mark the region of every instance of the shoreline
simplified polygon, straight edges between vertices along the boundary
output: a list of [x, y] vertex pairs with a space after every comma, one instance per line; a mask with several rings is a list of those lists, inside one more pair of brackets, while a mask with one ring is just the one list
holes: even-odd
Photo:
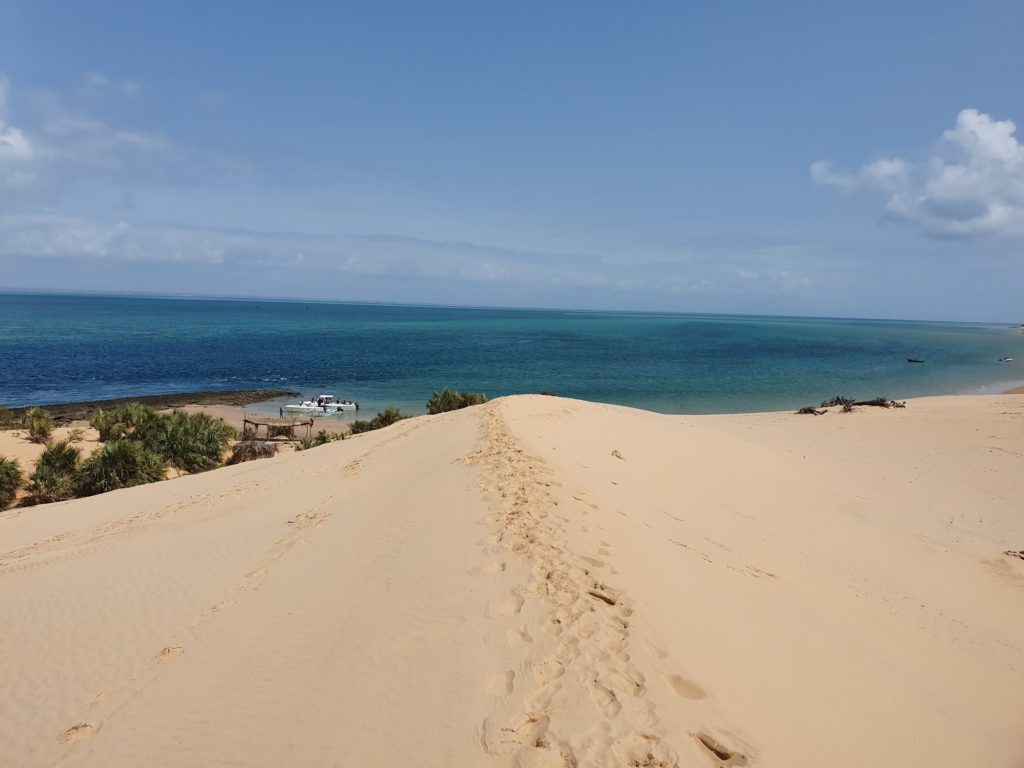
[[[203, 390], [194, 392], [151, 395], [14, 407], [9, 409], [12, 414], [20, 417], [28, 408], [37, 407], [47, 410], [58, 424], [67, 425], [73, 422], [89, 421], [93, 412], [99, 409], [108, 409], [135, 402], [150, 406], [157, 410], [168, 410], [182, 408], [190, 411], [203, 410], [228, 421], [239, 420], [246, 406], [256, 405], [287, 397], [301, 397], [303, 393], [294, 390]], [[669, 413], [638, 406], [625, 406], [652, 413], [671, 416], [730, 416], [753, 415], [765, 413], [784, 413], [797, 410], [800, 406], [781, 409], [767, 409], [705, 413]], [[973, 391], [911, 396], [895, 399], [900, 400], [912, 400], [934, 397], [961, 397], [1015, 395], [1024, 395], [1024, 385], [996, 391], [982, 392]], [[570, 398], [601, 405], [602, 401], [591, 401], [580, 398]]]
[[163, 410], [193, 406], [230, 406], [241, 407], [284, 397], [297, 397], [302, 393], [292, 390], [207, 390], [195, 392], [149, 395], [108, 399], [18, 407], [9, 409], [18, 417], [31, 407], [39, 407], [49, 412], [56, 422], [63, 423], [78, 421], [87, 421], [95, 410], [113, 408], [130, 403], [136, 402], [151, 406], [158, 410]]

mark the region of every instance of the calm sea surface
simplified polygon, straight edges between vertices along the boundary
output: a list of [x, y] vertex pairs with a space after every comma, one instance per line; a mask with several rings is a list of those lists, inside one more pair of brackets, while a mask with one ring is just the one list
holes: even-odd
[[[478, 309], [255, 301], [0, 294], [0, 403], [13, 406], [204, 390], [259, 388], [294, 389], [313, 395], [324, 391], [361, 402], [363, 415], [392, 404], [419, 414], [432, 391], [445, 387], [482, 391], [491, 396], [544, 391], [589, 400], [619, 403], [669, 413], [736, 412], [796, 408], [835, 395], [903, 397], [999, 390], [1024, 381], [1024, 335], [1006, 326], [827, 319]], [[906, 363], [908, 355], [926, 359], [924, 366]], [[1001, 356], [1013, 356], [1017, 362], [998, 364]]]

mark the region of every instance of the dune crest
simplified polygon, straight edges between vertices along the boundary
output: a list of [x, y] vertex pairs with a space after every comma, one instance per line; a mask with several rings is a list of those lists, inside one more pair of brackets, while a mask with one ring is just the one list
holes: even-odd
[[912, 400], [905, 411], [801, 417], [783, 413], [683, 418], [542, 396], [519, 396], [440, 416], [415, 419], [342, 443], [116, 493], [0, 514], [0, 611], [8, 623], [0, 643], [0, 766], [258, 765], [732, 766], [1019, 765], [1024, 757], [1024, 561], [1001, 554], [1024, 546], [1021, 512], [1024, 401], [1009, 396]]

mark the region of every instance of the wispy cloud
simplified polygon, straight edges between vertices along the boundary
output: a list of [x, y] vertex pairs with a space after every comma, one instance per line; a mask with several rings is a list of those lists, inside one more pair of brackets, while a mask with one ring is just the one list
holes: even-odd
[[96, 72], [90, 72], [85, 75], [84, 84], [80, 92], [85, 96], [112, 93], [127, 97], [137, 97], [141, 92], [141, 87], [137, 82], [127, 79], [113, 79]]
[[940, 141], [924, 153], [923, 159], [912, 161], [897, 158], [878, 160], [851, 172], [838, 171], [827, 161], [816, 161], [809, 170], [815, 183], [849, 191], [864, 190], [884, 195], [886, 216], [913, 224], [927, 235], [942, 238], [1024, 238], [1024, 147], [1015, 136], [1016, 126], [1011, 120], [997, 120], [974, 109], [960, 111], [953, 128], [945, 131]]
[[809, 293], [813, 282], [798, 269], [764, 268], [762, 254], [753, 254], [749, 262], [762, 264], [760, 271], [736, 267], [738, 254], [726, 258], [709, 253], [687, 260], [626, 264], [587, 254], [525, 251], [463, 242], [447, 242], [387, 235], [315, 234], [230, 230], [123, 221], [108, 222], [53, 214], [0, 214], [0, 258], [58, 259], [86, 263], [112, 262], [190, 264], [197, 270], [226, 268], [306, 275], [310, 281], [320, 284], [361, 278], [445, 281], [475, 285], [485, 292], [495, 288], [518, 290], [527, 296], [532, 289], [596, 290], [612, 295], [624, 293], [669, 296], [707, 296], [749, 293], [780, 295]]
[[[249, 164], [183, 147], [164, 134], [114, 126], [77, 106], [70, 100], [50, 91], [35, 91], [20, 101], [29, 105], [15, 120], [11, 106], [11, 82], [0, 72], [0, 196], [6, 191], [8, 203], [26, 203], [55, 198], [66, 185], [82, 178], [110, 183], [117, 186], [141, 182], [155, 182], [163, 184], [186, 184], [217, 175], [251, 171]], [[130, 81], [113, 82], [99, 75], [89, 75], [86, 83], [93, 88], [116, 88], [127, 96], [138, 87]]]

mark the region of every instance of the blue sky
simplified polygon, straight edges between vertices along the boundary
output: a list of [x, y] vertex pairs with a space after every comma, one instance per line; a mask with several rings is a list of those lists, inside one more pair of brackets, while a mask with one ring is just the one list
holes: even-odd
[[515, 3], [77, 3], [0, 1], [0, 286], [487, 305], [1024, 321], [1024, 136], [1013, 123], [1024, 120], [1020, 42], [1024, 37], [1022, 3], [621, 3], [605, 2]]

